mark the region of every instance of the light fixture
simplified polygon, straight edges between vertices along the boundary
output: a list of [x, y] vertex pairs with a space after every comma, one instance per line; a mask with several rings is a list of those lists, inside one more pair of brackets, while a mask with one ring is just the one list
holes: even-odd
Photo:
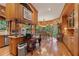
[[48, 8], [48, 11], [51, 11], [51, 8]]
[[67, 30], [66, 26], [64, 29], [65, 30]]
[[64, 34], [67, 34], [67, 28], [65, 26], [64, 30]]

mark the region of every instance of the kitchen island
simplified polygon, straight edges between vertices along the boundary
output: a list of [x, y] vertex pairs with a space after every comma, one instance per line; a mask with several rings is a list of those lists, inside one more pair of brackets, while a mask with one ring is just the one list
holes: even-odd
[[[9, 46], [10, 50], [10, 53], [15, 56], [18, 55], [18, 43], [19, 45], [22, 41], [22, 43], [27, 43], [27, 47], [25, 48], [27, 48], [26, 52], [28, 53], [29, 52], [34, 52], [32, 51], [37, 48], [35, 47], [36, 45], [36, 40], [39, 38], [36, 36], [29, 39], [24, 38], [26, 37], [20, 36], [7, 36], [10, 38], [10, 42]], [[25, 52], [24, 51], [24, 53], [25, 53]]]
[[7, 36], [10, 38], [10, 42], [9, 46], [10, 50], [10, 53], [15, 56], [18, 55], [18, 44], [21, 42], [23, 42], [23, 36]]

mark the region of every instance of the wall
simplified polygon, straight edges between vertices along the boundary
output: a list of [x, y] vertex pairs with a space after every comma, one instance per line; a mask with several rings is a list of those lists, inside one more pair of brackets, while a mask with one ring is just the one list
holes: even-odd
[[[60, 18], [62, 21], [61, 26], [62, 24], [62, 29], [63, 39], [63, 43], [64, 43], [66, 47], [70, 54], [71, 52], [71, 55], [75, 55], [75, 56], [79, 55], [79, 47], [78, 49], [79, 42], [78, 33], [79, 35], [78, 30], [79, 22], [78, 15], [79, 17], [79, 13], [78, 9], [79, 11], [78, 7], [79, 9], [78, 4], [74, 4], [70, 3], [71, 4], [66, 4], [64, 8]], [[68, 18], [66, 18], [70, 15], [73, 10], [74, 12], [74, 27], [72, 28], [68, 27], [68, 21], [67, 23]], [[64, 51], [66, 50], [62, 50]], [[65, 53], [66, 53], [67, 52], [65, 52]]]

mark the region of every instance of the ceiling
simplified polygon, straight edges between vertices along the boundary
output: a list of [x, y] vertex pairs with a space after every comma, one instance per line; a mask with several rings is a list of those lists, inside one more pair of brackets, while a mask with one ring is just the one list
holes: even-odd
[[59, 17], [63, 9], [65, 4], [63, 3], [33, 3], [34, 7], [38, 10], [38, 21], [45, 21], [55, 19]]

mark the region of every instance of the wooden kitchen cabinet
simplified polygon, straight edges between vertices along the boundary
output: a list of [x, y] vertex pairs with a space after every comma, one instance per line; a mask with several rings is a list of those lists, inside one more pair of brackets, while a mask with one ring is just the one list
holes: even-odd
[[0, 47], [3, 47], [4, 45], [4, 35], [0, 35]]
[[15, 56], [18, 55], [18, 43], [23, 42], [23, 38], [21, 37], [15, 37], [17, 38], [13, 37], [10, 37], [10, 44], [9, 49], [10, 47], [10, 53]]
[[6, 14], [5, 10], [6, 12], [6, 7], [2, 5], [0, 5], [0, 18], [5, 19], [6, 17], [6, 15], [5, 12]]
[[12, 4], [9, 3], [7, 4], [6, 5], [6, 15], [8, 20], [10, 20], [15, 19], [15, 18], [19, 20], [24, 19], [22, 18], [23, 16], [23, 6], [21, 4], [17, 3], [18, 4], [14, 3], [10, 3]]
[[[14, 3], [10, 3], [12, 4], [9, 3], [7, 4], [6, 5], [6, 20], [10, 21], [9, 25], [9, 29], [7, 29], [11, 31], [8, 33], [12, 34], [12, 32], [19, 31], [20, 29], [19, 28], [19, 24], [18, 26], [19, 22], [21, 22], [22, 19], [23, 21], [23, 6], [21, 4], [17, 3], [18, 4]], [[18, 22], [16, 22], [17, 19]]]
[[17, 41], [16, 39], [12, 39], [11, 37], [10, 42], [10, 47], [9, 45], [10, 49], [10, 53], [14, 55], [17, 55], [17, 50], [16, 52], [17, 45], [16, 47], [17, 43], [16, 45]]

